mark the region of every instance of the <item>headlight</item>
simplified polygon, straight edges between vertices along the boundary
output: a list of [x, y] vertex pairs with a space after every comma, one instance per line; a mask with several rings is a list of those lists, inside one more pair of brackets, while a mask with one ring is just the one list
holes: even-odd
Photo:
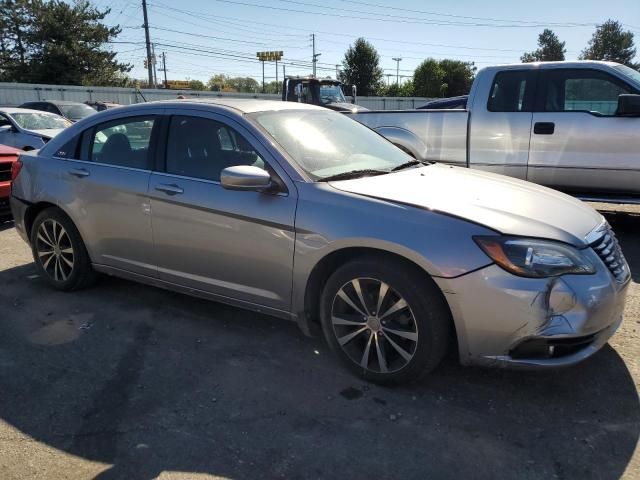
[[579, 250], [571, 246], [551, 241], [532, 239], [497, 236], [475, 236], [474, 240], [490, 258], [507, 271], [520, 276], [538, 278], [557, 276], [565, 274], [595, 274], [595, 267]]

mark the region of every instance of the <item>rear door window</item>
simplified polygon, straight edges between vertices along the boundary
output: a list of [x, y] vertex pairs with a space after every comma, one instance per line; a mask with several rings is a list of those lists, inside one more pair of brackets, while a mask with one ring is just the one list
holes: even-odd
[[492, 112], [531, 112], [533, 109], [532, 101], [535, 87], [535, 74], [531, 71], [504, 71], [496, 74], [490, 92], [487, 109]]
[[131, 117], [112, 121], [98, 125], [86, 133], [89, 139], [82, 141], [88, 143], [86, 159], [96, 162], [117, 166], [142, 169], [150, 169], [150, 151], [153, 128], [156, 121], [155, 116], [146, 116], [144, 117]]

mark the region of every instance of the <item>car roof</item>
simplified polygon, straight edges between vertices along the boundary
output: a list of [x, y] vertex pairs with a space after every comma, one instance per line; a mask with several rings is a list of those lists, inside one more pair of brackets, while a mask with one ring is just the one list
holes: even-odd
[[241, 113], [251, 113], [265, 111], [298, 110], [327, 110], [322, 107], [302, 103], [281, 101], [279, 98], [274, 100], [266, 99], [230, 98], [191, 98], [187, 99], [166, 100], [154, 102], [148, 102], [149, 105], [165, 105], [175, 107], [180, 107], [186, 105], [203, 105], [223, 107], [235, 110]]
[[11, 115], [11, 114], [18, 113], [30, 113], [45, 114], [56, 115], [54, 114], [49, 112], [45, 112], [40, 110], [31, 109], [27, 108], [15, 107], [0, 107], [0, 112], [3, 113]]
[[598, 67], [607, 66], [612, 67], [621, 65], [615, 62], [590, 60], [578, 60], [574, 61], [557, 61], [522, 63], [486, 66], [485, 70], [519, 69], [560, 68], [584, 68], [590, 66], [600, 66]]

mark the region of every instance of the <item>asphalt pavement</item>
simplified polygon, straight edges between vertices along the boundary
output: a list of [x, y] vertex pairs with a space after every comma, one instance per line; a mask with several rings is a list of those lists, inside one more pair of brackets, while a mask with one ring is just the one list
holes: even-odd
[[320, 338], [305, 338], [293, 323], [113, 278], [102, 278], [93, 289], [67, 294], [49, 289], [37, 275], [28, 249], [9, 224], [0, 225], [0, 479], [166, 479], [207, 478], [256, 479], [264, 478], [489, 479], [599, 479], [640, 478], [640, 403], [638, 397], [640, 374], [640, 207], [617, 208], [600, 205], [617, 232], [634, 274], [622, 327], [607, 347], [579, 366], [556, 371], [522, 372], [460, 367], [453, 358], [417, 384], [389, 389], [365, 383], [344, 370], [333, 358]]

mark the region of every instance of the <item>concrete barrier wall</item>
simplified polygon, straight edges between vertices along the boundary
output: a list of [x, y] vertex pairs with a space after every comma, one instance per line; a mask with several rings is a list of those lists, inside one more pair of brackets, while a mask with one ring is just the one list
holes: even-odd
[[[105, 101], [123, 104], [130, 104], [148, 101], [175, 99], [179, 95], [183, 95], [188, 98], [220, 98], [224, 97], [233, 98], [259, 98], [279, 101], [281, 97], [277, 94], [260, 94], [181, 90], [148, 89], [142, 90], [128, 88], [106, 87], [54, 85], [17, 83], [0, 83], [0, 106], [16, 106], [28, 101], [49, 100], [64, 100], [81, 102], [90, 101]], [[357, 97], [357, 104], [373, 110], [413, 109], [426, 103], [429, 99], [414, 97]]]

